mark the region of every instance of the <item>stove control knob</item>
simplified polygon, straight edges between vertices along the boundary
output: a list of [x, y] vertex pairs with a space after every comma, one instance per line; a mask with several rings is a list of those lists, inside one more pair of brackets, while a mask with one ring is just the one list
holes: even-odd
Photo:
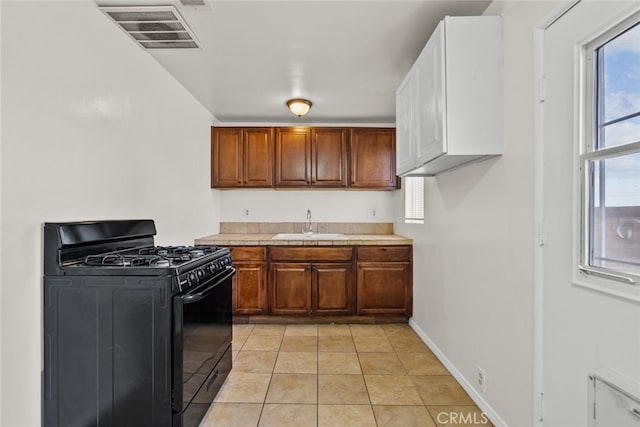
[[198, 279], [198, 278], [195, 272], [193, 272], [189, 274], [188, 278], [191, 283], [197, 283]]
[[210, 273], [215, 273], [216, 269], [215, 263], [212, 263], [208, 265], [207, 268]]
[[204, 277], [204, 273], [203, 271], [199, 269], [196, 273], [197, 273], [198, 279], [202, 279]]

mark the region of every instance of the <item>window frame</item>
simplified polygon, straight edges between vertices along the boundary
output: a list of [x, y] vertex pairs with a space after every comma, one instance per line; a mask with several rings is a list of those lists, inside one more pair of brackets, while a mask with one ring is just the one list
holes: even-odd
[[582, 76], [583, 100], [580, 104], [582, 109], [581, 142], [577, 158], [580, 174], [579, 180], [580, 190], [580, 220], [578, 269], [584, 276], [596, 276], [611, 281], [622, 282], [629, 285], [640, 285], [640, 274], [621, 271], [615, 269], [591, 265], [590, 249], [593, 236], [591, 227], [592, 207], [592, 197], [591, 184], [595, 171], [590, 166], [594, 161], [613, 159], [627, 155], [640, 153], [640, 141], [604, 148], [598, 148], [596, 144], [598, 140], [598, 125], [605, 120], [600, 120], [599, 114], [603, 114], [604, 108], [604, 95], [598, 80], [604, 73], [602, 62], [597, 60], [597, 50], [632, 28], [640, 25], [640, 14], [636, 14], [629, 18], [609, 29], [590, 42], [583, 45], [581, 65], [583, 69]]

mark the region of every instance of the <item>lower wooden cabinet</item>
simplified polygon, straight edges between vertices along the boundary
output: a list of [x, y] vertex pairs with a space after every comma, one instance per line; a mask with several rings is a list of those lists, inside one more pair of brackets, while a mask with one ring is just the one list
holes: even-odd
[[273, 263], [270, 269], [270, 296], [271, 306], [270, 313], [276, 315], [303, 315], [310, 314], [311, 308], [311, 267], [309, 264], [289, 263]]
[[230, 247], [233, 264], [237, 271], [233, 278], [232, 304], [234, 314], [254, 315], [267, 314], [268, 310], [267, 291], [267, 286], [266, 247]]
[[312, 280], [311, 284], [312, 292], [312, 314], [323, 315], [350, 315], [353, 311], [353, 303], [352, 290], [353, 286], [352, 275], [352, 264], [338, 263], [333, 264], [328, 263], [324, 264], [316, 264], [312, 265]]
[[372, 314], [404, 314], [411, 315], [411, 267], [409, 263], [389, 263], [359, 263], [357, 274], [357, 314], [367, 315]]
[[272, 247], [270, 255], [271, 262], [269, 279], [270, 295], [270, 313], [276, 315], [349, 315], [353, 314], [353, 271], [352, 267], [353, 247]]
[[408, 316], [412, 315], [412, 246], [362, 246], [357, 248], [357, 314], [362, 315], [389, 314], [404, 314]]
[[280, 246], [272, 247], [257, 246], [253, 247], [231, 247], [232, 262], [238, 271], [233, 280], [233, 313], [237, 315], [320, 316], [383, 315], [395, 315], [410, 316], [412, 309], [412, 246], [367, 246], [347, 247], [294, 247]]
[[352, 297], [352, 271], [351, 264], [341, 263], [271, 263], [270, 285], [271, 315], [351, 315], [353, 310]]

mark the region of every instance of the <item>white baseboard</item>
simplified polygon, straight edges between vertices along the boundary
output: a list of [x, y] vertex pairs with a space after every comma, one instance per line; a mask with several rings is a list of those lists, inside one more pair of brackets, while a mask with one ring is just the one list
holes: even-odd
[[452, 375], [468, 394], [476, 404], [486, 415], [493, 424], [497, 427], [508, 427], [508, 425], [486, 401], [472, 386], [462, 374], [444, 354], [426, 334], [415, 322], [413, 319], [409, 319], [409, 324], [411, 327]]

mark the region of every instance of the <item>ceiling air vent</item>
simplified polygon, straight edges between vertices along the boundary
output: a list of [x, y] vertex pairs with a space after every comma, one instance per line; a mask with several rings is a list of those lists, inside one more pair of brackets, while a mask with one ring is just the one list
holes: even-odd
[[146, 49], [157, 49], [196, 48], [200, 47], [194, 35], [176, 9], [172, 6], [152, 6], [132, 7], [100, 7], [102, 11], [142, 47]]

